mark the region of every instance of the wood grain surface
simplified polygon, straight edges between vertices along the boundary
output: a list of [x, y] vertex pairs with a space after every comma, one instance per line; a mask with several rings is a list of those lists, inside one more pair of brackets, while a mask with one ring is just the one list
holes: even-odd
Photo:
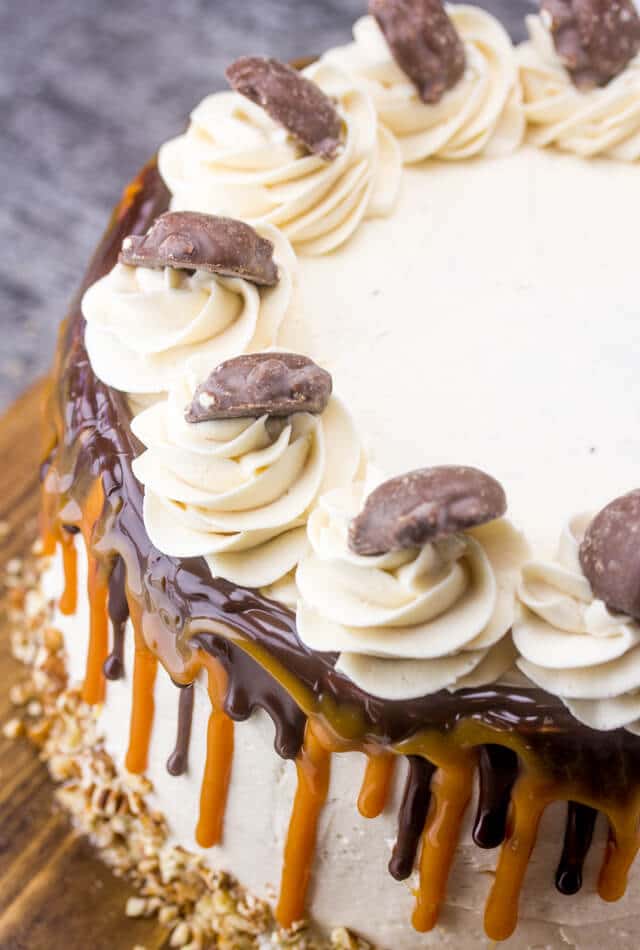
[[[156, 950], [167, 945], [167, 932], [154, 921], [128, 919], [123, 911], [131, 891], [98, 860], [86, 840], [74, 832], [65, 813], [54, 803], [52, 783], [34, 748], [25, 739], [9, 740], [0, 735], [0, 950], [129, 950], [135, 946]], [[41, 453], [39, 417], [45, 384], [39, 383], [27, 392], [0, 420], [0, 523], [4, 524], [0, 552], [0, 572], [10, 559], [25, 554], [36, 537], [38, 505], [38, 475]], [[14, 716], [9, 700], [10, 687], [24, 677], [24, 668], [11, 656], [8, 624], [0, 622], [0, 725]]]

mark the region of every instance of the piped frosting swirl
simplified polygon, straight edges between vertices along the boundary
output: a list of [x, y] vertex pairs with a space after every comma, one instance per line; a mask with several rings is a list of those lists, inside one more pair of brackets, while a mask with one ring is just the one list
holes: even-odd
[[260, 287], [242, 278], [224, 277], [201, 270], [180, 270], [170, 266], [162, 268], [134, 267], [120, 263], [88, 289], [82, 301], [82, 310], [87, 323], [85, 339], [93, 370], [102, 381], [116, 389], [132, 394], [162, 394], [183, 376], [190, 361], [197, 355], [213, 366], [237, 354], [264, 349], [274, 344], [279, 327], [293, 303], [297, 276], [297, 260], [287, 239], [275, 227], [265, 226], [259, 230], [274, 244], [274, 256], [278, 269], [278, 283], [273, 287]]
[[332, 49], [322, 59], [343, 68], [363, 83], [374, 101], [381, 121], [397, 138], [405, 163], [414, 163], [428, 158], [461, 159], [482, 153], [504, 154], [516, 149], [523, 139], [524, 127], [516, 58], [510, 38], [498, 21], [486, 12], [471, 6], [461, 5], [448, 8], [448, 13], [465, 46], [466, 68], [463, 77], [435, 104], [424, 104], [412, 82], [394, 60], [385, 38], [373, 17], [363, 17], [354, 26], [354, 42], [348, 46]]
[[530, 129], [529, 138], [538, 147], [553, 146], [584, 157], [601, 156], [631, 162], [640, 159], [640, 55], [636, 56], [623, 71], [603, 87], [581, 90], [576, 87], [556, 51], [551, 33], [539, 16], [530, 16], [526, 19], [530, 40], [517, 48], [525, 114]]
[[514, 641], [519, 652], [518, 667], [538, 686], [560, 697], [576, 718], [595, 729], [610, 730], [623, 726], [640, 733], [640, 624], [628, 616], [610, 610], [603, 601], [594, 596], [591, 586], [580, 565], [579, 548], [590, 521], [590, 516], [580, 515], [571, 519], [563, 531], [555, 560], [530, 562], [523, 567], [519, 596], [522, 606], [513, 628]]
[[149, 537], [159, 550], [174, 557], [205, 556], [213, 574], [247, 587], [267, 587], [283, 580], [296, 565], [306, 546], [305, 523], [314, 501], [322, 490], [350, 483], [360, 462], [360, 448], [349, 417], [337, 399], [332, 398], [321, 416], [303, 412], [279, 420], [265, 415], [255, 418], [224, 419], [189, 423], [184, 413], [203, 374], [198, 365], [191, 366], [189, 374], [173, 386], [166, 399], [145, 410], [133, 420], [132, 429], [147, 450], [134, 461], [134, 474], [145, 487], [144, 518]]
[[514, 656], [508, 633], [514, 616], [516, 583], [520, 564], [528, 557], [524, 538], [503, 518], [420, 547], [373, 556], [356, 555], [348, 545], [349, 524], [361, 508], [366, 492], [363, 482], [323, 496], [309, 519], [308, 533], [311, 549], [298, 566], [296, 578], [301, 600], [296, 614], [300, 638], [314, 650], [339, 652], [338, 668], [369, 693], [389, 699], [409, 699], [445, 688], [452, 689], [494, 681], [511, 666]]
[[188, 132], [161, 147], [158, 167], [173, 196], [173, 208], [237, 216], [256, 226], [267, 223], [279, 226], [301, 253], [324, 254], [336, 249], [351, 236], [364, 218], [391, 213], [401, 178], [401, 159], [395, 138], [378, 123], [374, 104], [365, 89], [337, 67], [320, 62], [303, 71], [334, 102], [344, 127], [342, 148], [331, 162], [309, 153], [258, 105], [235, 92], [222, 92], [207, 97], [192, 114]]

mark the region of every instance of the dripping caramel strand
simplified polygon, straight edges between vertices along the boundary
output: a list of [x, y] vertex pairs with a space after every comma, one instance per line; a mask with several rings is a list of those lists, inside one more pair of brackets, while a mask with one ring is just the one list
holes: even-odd
[[82, 695], [83, 700], [89, 704], [93, 705], [104, 701], [106, 680], [102, 670], [109, 651], [108, 580], [109, 570], [103, 560], [93, 553], [92, 546], [94, 532], [104, 509], [104, 492], [102, 482], [98, 477], [92, 484], [83, 511], [80, 527], [88, 553], [88, 593], [90, 613], [90, 630], [86, 672]]
[[137, 774], [142, 774], [147, 770], [150, 744], [155, 714], [155, 701], [154, 697], [158, 663], [157, 658], [147, 645], [143, 635], [140, 612], [132, 599], [130, 610], [131, 619], [134, 629], [135, 646], [133, 680], [133, 690], [129, 742], [125, 763], [128, 771]]
[[313, 865], [319, 817], [327, 797], [329, 787], [331, 754], [322, 741], [311, 720], [307, 724], [303, 748], [296, 761], [297, 777], [297, 787], [285, 846], [279, 898], [275, 913], [276, 919], [282, 927], [288, 928], [304, 917], [306, 896]]
[[385, 809], [388, 799], [395, 769], [396, 757], [390, 753], [368, 754], [365, 772], [357, 803], [359, 813], [364, 817], [370, 819], [378, 817]]
[[510, 811], [507, 821], [507, 834], [501, 849], [494, 881], [486, 905], [484, 920], [485, 931], [489, 938], [498, 941], [506, 940], [513, 932], [517, 924], [520, 892], [536, 840], [539, 823], [543, 813], [550, 801], [549, 788], [530, 776], [525, 775], [517, 780], [512, 792]]
[[475, 755], [471, 752], [465, 765], [444, 767], [437, 770], [431, 781], [431, 800], [422, 840], [422, 847], [419, 862], [419, 882], [416, 905], [411, 922], [417, 932], [431, 931], [437, 922], [440, 908], [446, 897], [447, 883], [458, 842], [463, 818], [472, 794], [475, 765]]
[[77, 548], [74, 536], [68, 532], [62, 531], [61, 543], [63, 560], [64, 588], [59, 605], [61, 613], [66, 616], [72, 616], [76, 613], [78, 592], [78, 557]]
[[605, 854], [598, 881], [598, 892], [603, 901], [612, 902], [621, 899], [626, 891], [629, 870], [640, 848], [640, 790], [637, 789], [632, 807], [618, 807], [607, 812], [610, 824], [610, 829]]
[[196, 830], [196, 840], [199, 845], [206, 848], [221, 843], [223, 834], [223, 827], [232, 766], [234, 746], [234, 723], [225, 713], [223, 709], [224, 698], [227, 692], [228, 678], [223, 666], [214, 658], [202, 652], [201, 659], [208, 675], [208, 690], [212, 707], [207, 730], [207, 750], [205, 767], [201, 790], [199, 819]]

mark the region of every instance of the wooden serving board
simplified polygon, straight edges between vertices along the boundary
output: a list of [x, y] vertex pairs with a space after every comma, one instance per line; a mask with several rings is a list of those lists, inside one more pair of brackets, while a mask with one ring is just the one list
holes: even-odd
[[[85, 839], [74, 832], [67, 817], [54, 801], [52, 783], [34, 748], [24, 739], [8, 740], [0, 732], [0, 949], [7, 950], [129, 950], [137, 945], [152, 950], [168, 946], [167, 933], [156, 921], [126, 918], [125, 904], [132, 891], [100, 862]], [[37, 535], [39, 469], [41, 458], [40, 414], [45, 384], [40, 382], [26, 392], [0, 420], [0, 573], [10, 559], [24, 555]], [[11, 686], [24, 678], [24, 668], [11, 655], [9, 626], [0, 619], [0, 726], [16, 715], [8, 697]]]

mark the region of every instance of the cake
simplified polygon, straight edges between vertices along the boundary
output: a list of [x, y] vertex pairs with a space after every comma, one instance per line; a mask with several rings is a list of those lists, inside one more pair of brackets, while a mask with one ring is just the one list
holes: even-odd
[[[43, 470], [42, 588], [62, 634], [69, 687], [56, 708], [76, 695], [75, 714], [109, 760], [109, 781], [141, 782], [154, 820], [167, 829], [161, 845], [241, 887], [241, 905], [261, 912], [231, 915], [222, 946], [458, 947], [637, 947], [640, 930], [634, 857], [640, 843], [640, 596], [637, 389], [636, 191], [640, 148], [640, 20], [630, 0], [548, 0], [528, 19], [529, 41], [515, 47], [498, 20], [479, 8], [427, 0], [372, 0], [349, 45], [331, 50], [300, 72], [274, 60], [248, 56], [228, 67], [229, 90], [209, 96], [125, 191], [62, 330], [46, 415], [51, 437]], [[218, 924], [174, 931], [174, 945], [204, 946], [221, 936]], [[102, 817], [110, 845], [118, 833], [104, 804]], [[143, 858], [124, 834], [134, 871]]]

